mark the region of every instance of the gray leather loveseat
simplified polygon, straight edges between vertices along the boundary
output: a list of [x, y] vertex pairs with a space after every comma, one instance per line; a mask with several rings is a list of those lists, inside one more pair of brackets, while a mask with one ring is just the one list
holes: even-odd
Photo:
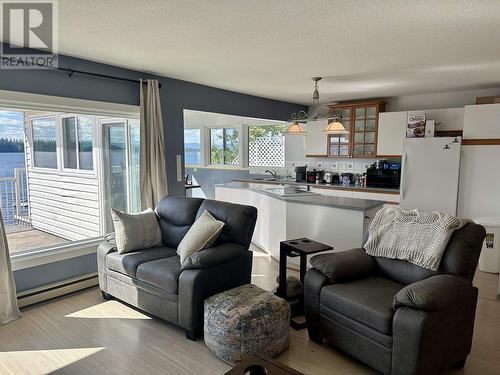
[[478, 290], [472, 285], [472, 281], [485, 235], [485, 228], [471, 222], [453, 234], [444, 253], [439, 270], [435, 272], [402, 260], [372, 257], [366, 254], [365, 249], [355, 249], [332, 254], [310, 260], [316, 266], [308, 271], [305, 277], [305, 297], [307, 326], [311, 340], [332, 344], [384, 374], [398, 375], [435, 374], [447, 368], [464, 366], [471, 347]]
[[[257, 218], [257, 209], [253, 207], [196, 198], [181, 198], [167, 196], [160, 201], [155, 209], [162, 233], [162, 246], [119, 255], [112, 240], [103, 242], [97, 249], [99, 284], [105, 298], [114, 297], [156, 316], [171, 322], [185, 329], [187, 338], [195, 339], [201, 334], [203, 327], [203, 301], [210, 296], [244, 284], [251, 283], [252, 252], [248, 250]], [[225, 223], [223, 230], [217, 240], [211, 248], [200, 251], [191, 257], [188, 266], [181, 267], [176, 248], [195, 220], [202, 214], [207, 209], [215, 218]]]

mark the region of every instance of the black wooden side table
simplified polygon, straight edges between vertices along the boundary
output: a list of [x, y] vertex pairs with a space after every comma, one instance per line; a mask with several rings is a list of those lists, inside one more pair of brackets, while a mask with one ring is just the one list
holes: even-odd
[[[288, 258], [300, 257], [300, 280], [303, 285], [304, 283], [304, 279], [307, 268], [307, 256], [321, 252], [334, 249], [331, 246], [305, 238], [298, 238], [300, 239], [289, 240], [280, 242], [279, 280], [279, 284], [275, 294], [283, 298], [287, 299], [286, 283], [287, 263]], [[291, 318], [304, 314], [304, 297], [302, 293], [300, 297], [289, 302], [291, 306]], [[297, 323], [292, 319], [290, 323], [291, 327], [297, 330], [302, 329], [306, 327], [306, 323]]]
[[226, 373], [225, 375], [304, 375], [304, 374], [295, 370], [261, 354], [256, 354], [245, 360]]

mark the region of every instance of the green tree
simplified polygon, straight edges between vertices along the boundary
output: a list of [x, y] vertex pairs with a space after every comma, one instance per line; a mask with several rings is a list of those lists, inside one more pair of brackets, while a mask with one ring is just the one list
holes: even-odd
[[4, 137], [0, 138], [0, 153], [20, 153], [24, 152], [24, 144], [23, 140], [8, 138]]
[[234, 165], [239, 163], [239, 132], [237, 128], [224, 128], [220, 129], [211, 129], [211, 149], [210, 160], [211, 164], [228, 165]]
[[284, 124], [275, 124], [273, 125], [261, 125], [253, 126], [249, 127], [249, 141], [254, 142], [260, 138], [267, 137], [282, 136], [286, 129]]

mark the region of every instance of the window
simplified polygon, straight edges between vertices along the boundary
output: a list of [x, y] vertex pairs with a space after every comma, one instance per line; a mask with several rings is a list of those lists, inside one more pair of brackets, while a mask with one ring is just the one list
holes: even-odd
[[274, 125], [253, 125], [248, 127], [248, 161], [250, 167], [261, 167], [265, 166], [274, 167], [283, 167], [285, 163], [284, 133], [286, 129], [284, 124], [276, 124]]
[[135, 118], [121, 118], [91, 115], [54, 113], [47, 111], [44, 115], [26, 116], [29, 125], [25, 130], [24, 123], [25, 114], [21, 112], [15, 118], [9, 114], [0, 114], [0, 120], [11, 120], [12, 127], [2, 129], [2, 136], [30, 141], [25, 154], [14, 139], [9, 144], [9, 148], [18, 147], [18, 152], [1, 153], [6, 147], [0, 150], [0, 162], [4, 162], [0, 169], [4, 177], [0, 183], [0, 205], [4, 214], [4, 225], [8, 225], [8, 241], [11, 254], [28, 253], [33, 250], [47, 247], [68, 246], [75, 241], [91, 241], [114, 230], [110, 215], [110, 207], [129, 212], [140, 212], [139, 156], [140, 152], [140, 121]]
[[236, 128], [216, 128], [214, 129], [210, 129], [210, 164], [219, 165], [239, 165], [239, 130]]
[[77, 169], [77, 160], [76, 155], [77, 151], [76, 144], [76, 117], [71, 117], [62, 119], [63, 128], [64, 148], [63, 146], [64, 164], [65, 168]]
[[63, 149], [64, 168], [83, 170], [93, 170], [93, 120], [91, 116], [74, 116], [72, 117], [66, 117], [62, 118]]
[[33, 149], [34, 167], [56, 169], [57, 167], [56, 134], [56, 124], [55, 117], [47, 117], [45, 118], [36, 118], [31, 120], [33, 141]]
[[185, 165], [201, 165], [202, 160], [201, 155], [201, 129], [184, 129], [184, 141]]

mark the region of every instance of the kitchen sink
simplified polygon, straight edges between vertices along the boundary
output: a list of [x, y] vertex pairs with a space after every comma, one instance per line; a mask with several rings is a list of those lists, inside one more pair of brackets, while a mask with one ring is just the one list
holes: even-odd
[[274, 178], [252, 178], [252, 180], [263, 181], [279, 181], [278, 179]]
[[272, 194], [284, 197], [297, 196], [318, 195], [317, 193], [312, 192], [301, 189], [294, 187], [274, 187], [276, 188], [272, 188], [262, 189], [265, 191]]

